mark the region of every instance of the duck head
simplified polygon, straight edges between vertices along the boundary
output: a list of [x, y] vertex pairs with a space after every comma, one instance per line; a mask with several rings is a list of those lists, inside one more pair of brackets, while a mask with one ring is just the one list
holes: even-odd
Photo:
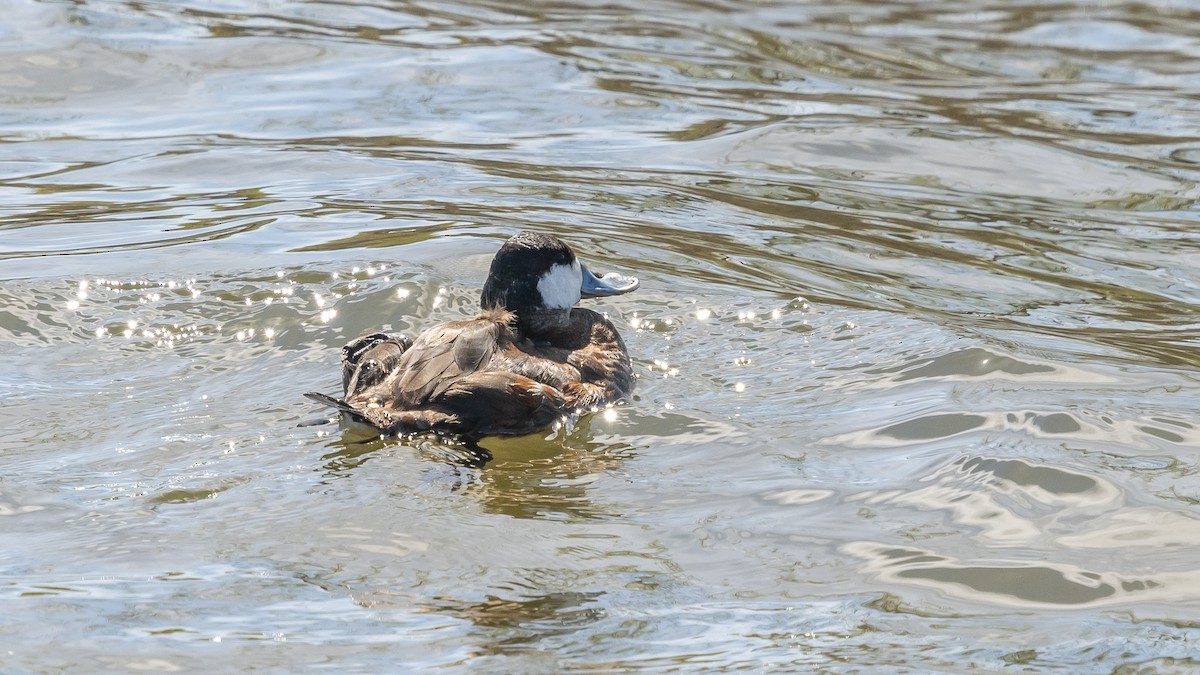
[[504, 309], [516, 314], [519, 327], [523, 333], [532, 337], [549, 335], [569, 325], [571, 308], [582, 298], [618, 295], [635, 290], [640, 285], [636, 278], [614, 273], [599, 275], [592, 272], [578, 260], [569, 246], [558, 238], [526, 230], [507, 240], [493, 259], [481, 296], [481, 308], [486, 309]]

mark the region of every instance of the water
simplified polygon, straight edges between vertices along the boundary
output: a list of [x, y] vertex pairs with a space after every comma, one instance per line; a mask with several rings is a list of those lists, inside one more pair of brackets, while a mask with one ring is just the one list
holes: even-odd
[[[13, 2], [0, 29], [0, 359], [0, 598], [0, 652], [6, 672], [299, 670], [521, 672], [659, 670], [1188, 672], [1200, 667], [1200, 517], [1198, 168], [1200, 17], [1188, 3], [782, 2], [493, 3], [349, 2]], [[323, 414], [302, 392], [337, 389], [339, 346], [370, 328], [409, 331], [472, 312], [489, 259], [503, 238], [528, 227], [564, 236], [595, 269], [639, 275], [638, 293], [591, 302], [622, 330], [640, 376], [633, 401], [561, 435], [485, 441], [496, 460], [467, 468], [454, 445], [377, 440], [332, 425], [298, 426]]]

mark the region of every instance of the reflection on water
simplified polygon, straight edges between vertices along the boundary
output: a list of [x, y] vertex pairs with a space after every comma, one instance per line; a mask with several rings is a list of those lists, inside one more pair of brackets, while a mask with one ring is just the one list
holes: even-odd
[[[1096, 477], [1015, 459], [961, 458], [921, 481], [931, 484], [914, 490], [867, 493], [854, 497], [875, 511], [887, 505], [947, 512], [951, 524], [974, 530], [994, 553], [990, 563], [984, 549], [972, 548], [972, 562], [961, 561], [923, 549], [859, 541], [846, 544], [843, 550], [863, 558], [873, 573], [892, 580], [918, 582], [962, 598], [1022, 606], [1194, 601], [1200, 591], [1200, 578], [1190, 561], [1171, 554], [1169, 549], [1187, 539], [1197, 521], [1193, 516], [1158, 508], [1128, 508], [1118, 487]], [[1090, 558], [1094, 564], [1113, 565], [1127, 571], [1091, 570], [1051, 559], [1080, 559], [1075, 553], [1080, 549], [1103, 548], [1121, 555]], [[1032, 550], [1044, 551], [1049, 560], [1033, 563], [1022, 559]], [[1157, 563], [1149, 575], [1143, 559], [1151, 554]]]
[[[0, 551], [6, 663], [13, 671], [287, 669], [332, 662], [349, 671], [454, 669], [508, 672], [595, 670], [1073, 670], [1194, 671], [1200, 586], [1195, 563], [1198, 333], [1196, 11], [1181, 3], [1038, 4], [706, 1], [295, 3], [17, 0], [0, 28], [0, 214], [0, 423]], [[541, 229], [644, 281], [638, 294], [588, 302], [618, 325], [636, 363], [634, 400], [556, 435], [485, 440], [486, 466], [466, 447], [434, 439], [378, 439], [333, 425], [299, 393], [337, 389], [337, 349], [367, 329], [408, 332], [473, 313], [487, 264], [501, 240], [519, 229]]]
[[[525, 600], [505, 600], [491, 595], [481, 602], [470, 603], [442, 597], [436, 598], [427, 611], [463, 618], [472, 622], [481, 632], [478, 647], [470, 654], [473, 660], [491, 656], [530, 655], [536, 658], [540, 657], [538, 643], [584, 628], [603, 617], [605, 613], [594, 606], [602, 594], [564, 592], [538, 596]], [[553, 666], [555, 661], [547, 659], [545, 665]]]

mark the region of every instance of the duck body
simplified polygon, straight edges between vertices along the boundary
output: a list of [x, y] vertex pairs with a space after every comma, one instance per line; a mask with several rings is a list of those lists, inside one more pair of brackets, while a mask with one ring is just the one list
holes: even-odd
[[528, 434], [558, 420], [626, 397], [633, 387], [632, 366], [624, 344], [613, 324], [596, 312], [572, 306], [584, 295], [614, 295], [636, 289], [638, 280], [614, 274], [598, 277], [579, 264], [570, 248], [556, 238], [525, 231], [506, 242], [494, 260], [481, 297], [481, 311], [473, 318], [436, 324], [412, 340], [400, 334], [370, 333], [351, 342], [342, 349], [343, 399], [336, 399], [315, 392], [308, 395], [388, 434], [435, 432], [475, 439], [490, 435]]

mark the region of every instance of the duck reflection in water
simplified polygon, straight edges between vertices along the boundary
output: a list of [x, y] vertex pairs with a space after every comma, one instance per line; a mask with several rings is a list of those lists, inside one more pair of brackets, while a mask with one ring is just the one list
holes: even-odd
[[477, 443], [484, 436], [527, 434], [629, 396], [633, 383], [632, 366], [624, 343], [612, 323], [592, 310], [574, 307], [581, 298], [619, 295], [637, 289], [638, 279], [613, 273], [600, 276], [590, 271], [560, 238], [524, 231], [508, 240], [495, 256], [481, 294], [481, 311], [472, 319], [444, 322], [426, 330], [414, 340], [400, 334], [372, 333], [353, 340], [342, 349], [343, 397], [339, 399], [312, 391], [305, 396], [335, 408], [352, 421], [368, 425], [388, 435], [429, 432], [459, 438], [485, 462], [489, 456]]
[[[379, 462], [396, 467], [384, 473], [408, 494], [417, 493], [439, 498], [453, 494], [468, 497], [478, 504], [483, 513], [499, 514], [522, 520], [581, 521], [616, 517], [611, 502], [594, 499], [595, 482], [610, 479], [622, 464], [638, 454], [646, 446], [622, 442], [623, 433], [611, 430], [611, 423], [592, 417], [581, 420], [575, 431], [549, 440], [536, 436], [488, 439], [488, 447], [498, 455], [496, 460], [488, 461], [467, 445], [430, 437], [353, 439], [353, 433], [334, 439], [316, 469], [322, 476], [320, 484], [331, 487], [356, 475], [379, 475], [378, 469], [368, 470], [364, 465]], [[406, 459], [415, 455], [427, 461], [415, 465]]]

